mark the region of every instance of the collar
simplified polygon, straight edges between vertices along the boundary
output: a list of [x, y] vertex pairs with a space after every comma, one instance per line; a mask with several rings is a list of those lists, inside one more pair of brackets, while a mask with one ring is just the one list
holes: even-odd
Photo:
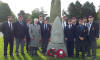
[[92, 24], [93, 22], [90, 23], [89, 21], [89, 24]]
[[9, 24], [13, 22], [8, 21], [8, 25]]

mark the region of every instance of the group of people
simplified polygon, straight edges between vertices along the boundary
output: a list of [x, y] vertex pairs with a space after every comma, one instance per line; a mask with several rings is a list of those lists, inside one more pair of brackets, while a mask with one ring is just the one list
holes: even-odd
[[[7, 57], [7, 52], [8, 42], [10, 45], [10, 56], [13, 56], [13, 50], [14, 38], [16, 41], [16, 50], [15, 52], [18, 57], [19, 53], [19, 50], [18, 52], [20, 42], [21, 44], [21, 54], [24, 55], [25, 55], [24, 52], [24, 39], [26, 39], [26, 49], [28, 53], [29, 51], [31, 56], [35, 55], [39, 55], [37, 53], [37, 51], [39, 48], [40, 43], [41, 43], [42, 53], [44, 55], [46, 55], [48, 43], [49, 43], [50, 39], [51, 27], [53, 27], [49, 24], [48, 23], [47, 19], [42, 17], [43, 16], [39, 16], [39, 20], [38, 18], [34, 18], [34, 19], [31, 24], [31, 19], [29, 18], [27, 18], [26, 22], [23, 21], [23, 17], [22, 16], [18, 16], [18, 21], [13, 23], [12, 20], [12, 16], [8, 16], [8, 21], [3, 23], [2, 26], [2, 31], [4, 39], [4, 56]], [[91, 56], [91, 48], [92, 50], [92, 59], [95, 59], [96, 57], [96, 40], [98, 40], [99, 36], [99, 25], [98, 23], [94, 21], [94, 17], [92, 16], [81, 18], [77, 20], [76, 17], [71, 17], [73, 18], [68, 19], [68, 21], [66, 21], [66, 17], [64, 16], [63, 16], [61, 21], [64, 32], [64, 39], [66, 44], [67, 54], [68, 52], [68, 57], [73, 57], [74, 55], [74, 51], [77, 53], [75, 53], [76, 55], [74, 56], [79, 57], [79, 52], [82, 52], [82, 58], [85, 59], [85, 54], [87, 54], [87, 56]]]
[[74, 56], [78, 57], [81, 55], [79, 54], [81, 51], [82, 55], [81, 53], [83, 60], [85, 60], [85, 56], [88, 55], [86, 56], [91, 56], [91, 50], [92, 52], [92, 60], [94, 60], [96, 57], [96, 40], [98, 40], [99, 36], [99, 24], [98, 23], [94, 21], [94, 17], [92, 16], [88, 16], [90, 17], [86, 17], [78, 19], [78, 23], [76, 17], [72, 17], [71, 19], [68, 19], [68, 23], [66, 25], [66, 20], [64, 16], [62, 20], [62, 24], [64, 31], [64, 41], [65, 39], [68, 55], [69, 57], [73, 57], [74, 55], [74, 51], [76, 55]]
[[39, 50], [39, 45], [41, 44], [42, 51], [43, 55], [45, 55], [47, 50], [48, 41], [50, 40], [50, 36], [51, 26], [50, 24], [47, 24], [47, 18], [42, 19], [44, 18], [41, 16], [40, 15], [38, 20], [38, 18], [34, 18], [34, 19], [31, 24], [31, 19], [29, 18], [28, 17], [26, 21], [24, 21], [22, 16], [18, 16], [18, 21], [17, 21], [13, 23], [12, 20], [12, 16], [8, 16], [8, 20], [2, 24], [2, 31], [4, 39], [4, 57], [7, 57], [7, 52], [8, 42], [10, 45], [10, 56], [13, 56], [13, 50], [14, 40], [16, 40], [16, 48], [15, 52], [18, 57], [19, 53], [19, 50], [18, 52], [19, 46], [20, 43], [21, 45], [21, 54], [24, 55], [25, 55], [24, 50], [25, 40], [26, 42], [26, 49], [28, 53], [30, 53], [31, 56], [35, 55], [39, 55], [37, 53], [38, 48]]

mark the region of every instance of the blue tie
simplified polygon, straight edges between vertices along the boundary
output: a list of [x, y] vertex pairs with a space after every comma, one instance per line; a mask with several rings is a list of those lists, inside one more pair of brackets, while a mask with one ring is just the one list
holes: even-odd
[[83, 30], [83, 26], [81, 24], [80, 26], [81, 32]]

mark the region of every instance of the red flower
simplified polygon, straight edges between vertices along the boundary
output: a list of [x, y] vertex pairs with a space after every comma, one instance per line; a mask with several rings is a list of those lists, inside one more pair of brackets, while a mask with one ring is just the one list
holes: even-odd
[[62, 58], [64, 58], [66, 55], [64, 51], [65, 50], [60, 49], [59, 48], [56, 52], [57, 57]]
[[52, 48], [48, 50], [47, 55], [50, 56], [54, 56], [56, 53], [55, 49], [52, 49]]

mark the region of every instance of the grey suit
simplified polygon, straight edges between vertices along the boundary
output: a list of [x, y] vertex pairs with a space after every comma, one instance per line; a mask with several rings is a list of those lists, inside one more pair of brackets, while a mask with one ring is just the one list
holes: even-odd
[[[41, 32], [40, 25], [36, 25], [30, 24], [29, 29], [30, 39], [31, 37], [30, 46], [33, 47], [38, 47], [39, 45], [39, 41], [41, 37]], [[33, 38], [33, 39], [32, 40], [32, 38]]]

